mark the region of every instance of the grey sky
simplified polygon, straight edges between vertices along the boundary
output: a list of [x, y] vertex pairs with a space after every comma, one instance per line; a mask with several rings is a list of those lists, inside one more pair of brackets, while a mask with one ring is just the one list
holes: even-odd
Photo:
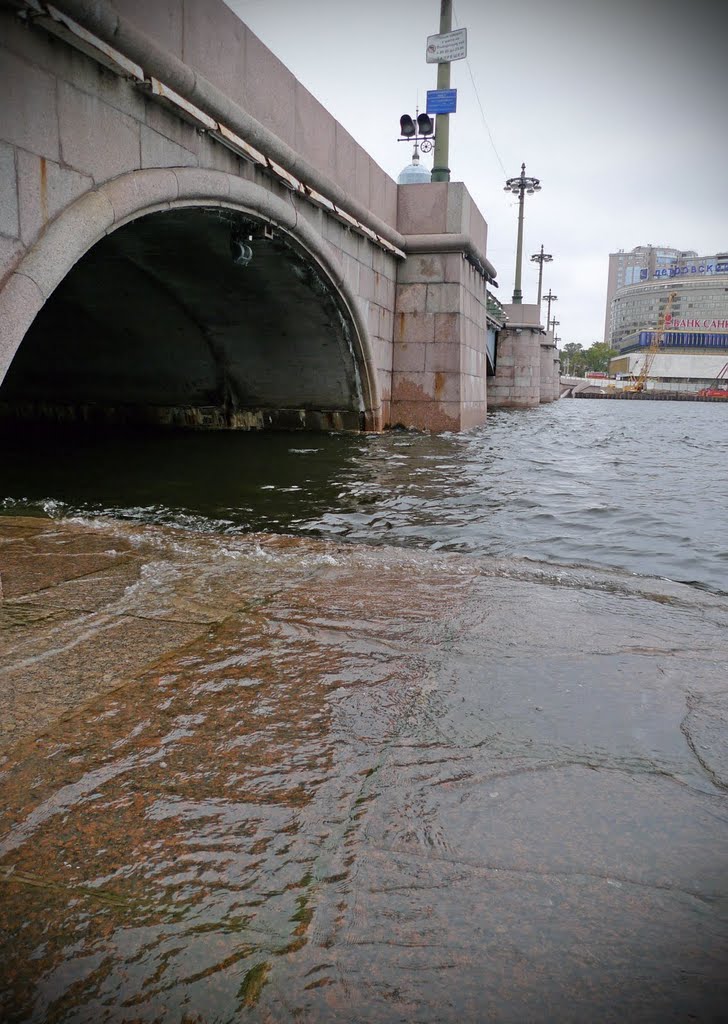
[[[526, 200], [524, 300], [536, 301], [537, 267], [526, 258], [543, 244], [555, 261], [545, 267], [544, 286], [560, 296], [554, 309], [562, 342], [602, 340], [608, 252], [649, 243], [697, 250], [701, 256], [728, 249], [728, 4], [705, 0], [508, 0], [454, 0], [454, 26], [468, 29], [468, 60], [452, 63], [452, 86], [458, 90], [458, 112], [451, 117], [450, 165], [453, 180], [463, 180], [489, 223], [488, 256], [498, 269], [499, 298], [509, 302], [513, 286], [517, 211], [515, 197], [503, 191], [504, 178], [517, 175], [524, 160], [527, 173], [540, 177], [544, 190]], [[436, 66], [425, 63], [426, 37], [439, 29], [440, 0], [226, 0], [242, 19], [394, 178], [410, 160], [411, 146], [397, 141], [400, 114], [424, 108], [426, 90], [436, 88]]]

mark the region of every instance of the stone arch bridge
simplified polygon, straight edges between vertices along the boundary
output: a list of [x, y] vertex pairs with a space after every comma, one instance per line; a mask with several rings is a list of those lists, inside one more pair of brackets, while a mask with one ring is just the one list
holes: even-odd
[[239, 428], [381, 429], [393, 425], [436, 430], [468, 428], [485, 420], [489, 376], [500, 404], [533, 404], [550, 396], [540, 382], [541, 327], [531, 329], [526, 390], [515, 388], [518, 359], [505, 354], [496, 378], [496, 332], [504, 325], [504, 311], [487, 291], [496, 274], [486, 255], [487, 225], [461, 182], [397, 186], [221, 0], [55, 0], [3, 0], [0, 4], [0, 274], [0, 415], [12, 418]]

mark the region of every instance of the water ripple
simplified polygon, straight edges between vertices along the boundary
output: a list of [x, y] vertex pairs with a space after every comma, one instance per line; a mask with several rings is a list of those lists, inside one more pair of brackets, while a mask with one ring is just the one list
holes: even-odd
[[563, 563], [573, 561], [675, 579], [720, 592], [728, 591], [728, 407], [715, 404], [561, 402], [528, 411], [501, 411], [490, 415], [485, 426], [466, 434], [315, 435], [315, 442], [304, 444], [288, 435], [206, 435], [148, 438], [141, 447], [135, 439], [97, 437], [77, 442], [56, 435], [31, 452], [32, 439], [12, 438], [5, 446], [0, 514], [43, 514], [57, 519], [80, 514], [175, 526], [199, 533], [237, 534], [252, 531], [295, 533], [368, 544], [453, 550], [508, 557], [516, 555]]

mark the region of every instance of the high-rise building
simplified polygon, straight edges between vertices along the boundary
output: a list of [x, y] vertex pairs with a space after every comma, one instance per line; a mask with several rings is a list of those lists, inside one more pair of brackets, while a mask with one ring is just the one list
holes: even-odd
[[620, 354], [610, 365], [613, 372], [633, 373], [638, 369], [643, 354], [652, 341], [661, 316], [667, 309], [668, 296], [672, 295], [659, 354], [653, 364], [651, 375], [671, 382], [709, 380], [715, 377], [728, 360], [728, 251], [711, 256], [699, 256], [693, 251], [682, 251], [664, 247], [640, 246], [627, 253], [621, 252], [610, 254], [605, 341]]
[[656, 271], [669, 267], [681, 257], [698, 257], [695, 251], [683, 251], [667, 247], [647, 245], [636, 247], [629, 252], [622, 250], [609, 254], [609, 267], [606, 306], [604, 341], [611, 344], [613, 339], [612, 304], [616, 294], [620, 289], [654, 278]]

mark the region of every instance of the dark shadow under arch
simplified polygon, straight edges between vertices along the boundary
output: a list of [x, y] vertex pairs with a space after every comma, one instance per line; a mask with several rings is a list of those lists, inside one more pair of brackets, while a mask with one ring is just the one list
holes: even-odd
[[[366, 424], [361, 368], [357, 360], [356, 329], [342, 297], [308, 252], [287, 233], [247, 213], [212, 205], [179, 208], [146, 214], [103, 237], [78, 261], [40, 310], [18, 350], [0, 390], [0, 409], [4, 417], [114, 423], [128, 422], [203, 428], [363, 429]], [[250, 246], [253, 255], [247, 266], [235, 262], [236, 241]]]

